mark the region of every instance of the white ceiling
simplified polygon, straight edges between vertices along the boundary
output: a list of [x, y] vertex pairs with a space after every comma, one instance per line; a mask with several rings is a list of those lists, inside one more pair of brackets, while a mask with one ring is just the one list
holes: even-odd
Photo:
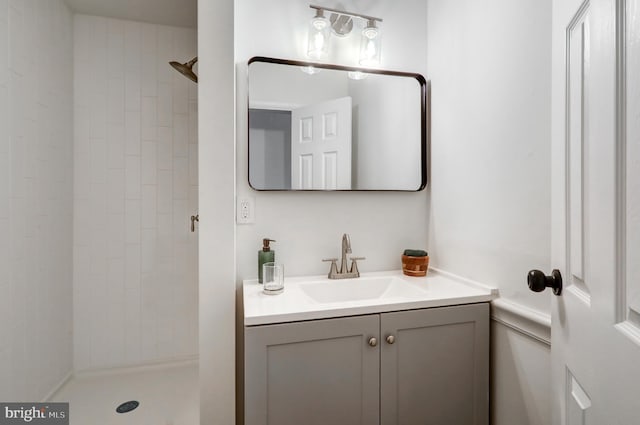
[[197, 25], [197, 0], [64, 0], [75, 13], [131, 20], [166, 25], [195, 28]]

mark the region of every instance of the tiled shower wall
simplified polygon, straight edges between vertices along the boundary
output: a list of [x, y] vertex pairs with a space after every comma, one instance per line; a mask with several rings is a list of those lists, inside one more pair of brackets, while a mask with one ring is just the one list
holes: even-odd
[[190, 216], [197, 213], [197, 85], [171, 68], [168, 61], [186, 62], [197, 55], [196, 30], [80, 15], [74, 16], [74, 142], [74, 365], [77, 370], [136, 364], [192, 357], [197, 354], [198, 314], [197, 257], [197, 233], [190, 233]]
[[40, 401], [65, 378], [72, 368], [72, 213], [73, 205], [72, 90], [73, 66], [72, 15], [62, 0], [0, 0], [0, 401]]

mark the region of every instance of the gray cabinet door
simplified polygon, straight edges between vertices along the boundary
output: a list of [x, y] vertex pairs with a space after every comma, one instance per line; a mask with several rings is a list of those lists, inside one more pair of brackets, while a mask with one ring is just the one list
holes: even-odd
[[[488, 408], [489, 374], [489, 303], [476, 304], [381, 314], [381, 425], [487, 425], [489, 418]], [[386, 339], [391, 334], [395, 339], [392, 345]]]
[[326, 425], [330, 424], [351, 425], [379, 425], [379, 377], [380, 343], [373, 347], [369, 345], [369, 339], [374, 337], [379, 341], [379, 315], [374, 315], [251, 327], [245, 328], [245, 425]]

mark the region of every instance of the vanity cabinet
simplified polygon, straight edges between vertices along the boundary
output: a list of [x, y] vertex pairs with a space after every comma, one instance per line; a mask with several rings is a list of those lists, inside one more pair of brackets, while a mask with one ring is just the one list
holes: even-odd
[[[380, 348], [381, 376], [380, 382], [381, 416], [380, 425], [407, 425], [411, 424], [430, 425], [488, 425], [489, 418], [489, 303], [475, 304], [380, 314], [380, 326], [383, 342]], [[390, 336], [394, 336], [394, 344], [389, 344], [386, 340]]]
[[487, 425], [489, 420], [489, 303], [471, 304], [280, 324], [245, 327], [245, 425], [324, 425], [328, 424], [391, 425]]

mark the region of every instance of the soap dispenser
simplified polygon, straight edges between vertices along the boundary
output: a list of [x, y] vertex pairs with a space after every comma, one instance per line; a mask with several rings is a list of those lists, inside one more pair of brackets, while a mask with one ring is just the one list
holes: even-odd
[[259, 278], [258, 279], [259, 283], [263, 283], [263, 264], [266, 263], [275, 261], [275, 251], [271, 250], [270, 246], [270, 242], [277, 242], [274, 240], [269, 239], [264, 237], [263, 241], [263, 245], [262, 249], [258, 253], [258, 274]]

